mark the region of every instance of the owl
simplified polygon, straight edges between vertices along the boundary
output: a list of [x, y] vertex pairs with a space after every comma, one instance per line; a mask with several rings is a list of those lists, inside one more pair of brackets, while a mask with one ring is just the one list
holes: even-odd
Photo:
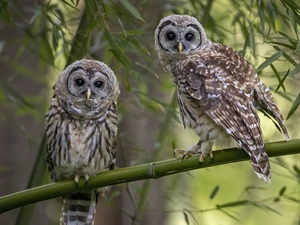
[[[73, 179], [77, 184], [82, 176], [87, 183], [90, 178], [100, 172], [112, 169], [115, 162], [116, 152], [117, 119], [116, 110], [117, 99], [119, 94], [119, 89], [117, 80], [112, 70], [106, 65], [99, 61], [83, 59], [75, 62], [68, 66], [59, 76], [54, 87], [54, 95], [50, 102], [49, 110], [46, 115], [46, 123], [45, 127], [47, 140], [47, 159], [50, 176], [53, 181], [59, 181]], [[95, 190], [90, 190], [78, 193], [63, 196], [63, 203], [62, 214], [60, 220], [61, 225], [72, 224], [77, 225], [81, 224], [88, 225], [94, 224], [95, 211], [98, 198], [102, 196], [106, 188], [100, 188]]]
[[273, 121], [276, 125], [285, 135], [287, 140], [290, 139], [282, 116], [274, 101], [271, 92], [260, 80], [252, 65], [238, 54], [235, 50], [228, 46], [210, 41], [207, 37], [201, 24], [193, 17], [185, 15], [171, 15], [162, 19], [155, 31], [155, 46], [161, 63], [165, 70], [172, 73], [173, 82], [176, 86], [178, 103], [183, 125], [194, 130], [200, 138], [199, 142], [185, 150], [178, 149], [174, 151], [183, 155], [183, 157], [200, 153], [200, 163], [208, 155], [212, 156], [212, 146], [227, 143], [233, 138], [238, 144], [243, 149], [248, 153], [255, 173], [266, 182], [270, 182], [271, 174], [271, 168], [263, 141], [259, 118], [256, 110], [260, 111]]

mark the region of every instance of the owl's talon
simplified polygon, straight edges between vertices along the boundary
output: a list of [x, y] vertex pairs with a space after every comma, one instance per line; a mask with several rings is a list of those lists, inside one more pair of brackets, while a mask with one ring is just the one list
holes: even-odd
[[213, 155], [212, 150], [207, 151], [209, 152], [205, 152], [201, 153], [200, 158], [199, 156], [199, 161], [201, 164], [204, 160], [204, 158], [205, 158], [209, 155], [211, 159], [212, 162], [213, 160]]
[[76, 185], [78, 186], [79, 181], [80, 177], [81, 176], [77, 174], [74, 179]]
[[85, 185], [83, 186], [86, 186], [90, 177], [89, 176], [88, 174], [82, 175], [77, 174], [74, 179], [74, 181], [77, 187], [78, 187], [79, 181], [81, 176], [82, 177], [83, 176], [85, 180]]
[[176, 155], [176, 151], [173, 151], [173, 157], [176, 158], [177, 158]]
[[180, 154], [183, 156], [182, 159], [183, 162], [186, 158], [187, 157], [194, 156], [192, 155], [199, 154], [200, 152], [199, 162], [201, 163], [203, 162], [205, 157], [208, 155], [210, 156], [211, 160], [213, 160], [213, 154], [211, 148], [208, 148], [208, 151], [207, 148], [203, 149], [202, 150], [201, 145], [197, 144], [198, 145], [194, 145], [190, 146], [188, 150], [175, 149], [174, 154], [174, 155], [179, 154]]
[[89, 178], [90, 178], [88, 174], [86, 174], [84, 175], [85, 181], [85, 186], [86, 186], [89, 180]]
[[198, 145], [195, 145], [191, 146], [188, 150], [176, 149], [174, 151], [174, 155], [176, 155], [176, 153], [182, 155], [182, 163], [186, 158], [190, 158], [189, 157], [199, 153], [198, 150], [200, 146]]
[[182, 157], [181, 161], [182, 159], [182, 163], [185, 159], [190, 157], [190, 155], [186, 154], [185, 153]]

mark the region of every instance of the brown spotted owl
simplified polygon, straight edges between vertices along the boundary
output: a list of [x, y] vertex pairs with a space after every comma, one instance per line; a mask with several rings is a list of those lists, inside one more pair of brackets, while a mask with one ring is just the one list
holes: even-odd
[[192, 128], [200, 138], [199, 142], [186, 150], [174, 150], [178, 153], [188, 156], [200, 153], [199, 162], [203, 161], [204, 157], [208, 154], [212, 157], [212, 145], [228, 142], [228, 138], [232, 138], [249, 154], [252, 166], [257, 176], [269, 182], [271, 177], [271, 170], [269, 161], [263, 141], [259, 118], [255, 110], [259, 110], [275, 122], [280, 129], [285, 134], [287, 141], [289, 137], [282, 116], [274, 101], [270, 90], [260, 80], [252, 65], [242, 57], [231, 47], [208, 40], [201, 24], [193, 17], [185, 15], [171, 15], [162, 19], [155, 31], [155, 47], [162, 65], [166, 71], [172, 72], [173, 81], [177, 88], [177, 95], [180, 112], [184, 127]]

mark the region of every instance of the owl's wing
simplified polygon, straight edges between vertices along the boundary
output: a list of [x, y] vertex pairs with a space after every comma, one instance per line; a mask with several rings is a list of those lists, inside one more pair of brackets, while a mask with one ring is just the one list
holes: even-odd
[[254, 87], [254, 102], [256, 109], [260, 111], [267, 117], [272, 120], [275, 125], [280, 132], [282, 131], [285, 135], [286, 139], [289, 140], [289, 137], [288, 132], [284, 124], [284, 120], [282, 116], [273, 99], [270, 89], [267, 87], [261, 82], [259, 84]]
[[269, 164], [262, 137], [262, 132], [260, 126], [260, 121], [252, 102], [254, 93], [253, 92], [244, 93], [242, 88], [239, 82], [231, 80], [230, 75], [226, 70], [215, 67], [215, 69], [210, 69], [205, 64], [194, 62], [189, 62], [182, 70], [187, 92], [203, 109], [206, 114], [217, 124], [221, 126], [225, 131], [235, 139], [238, 143], [250, 156], [255, 172], [261, 175], [262, 174], [269, 176]]

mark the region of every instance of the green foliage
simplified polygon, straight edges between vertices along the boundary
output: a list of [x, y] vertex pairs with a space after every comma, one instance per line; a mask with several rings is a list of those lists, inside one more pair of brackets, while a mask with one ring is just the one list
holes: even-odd
[[[53, 80], [64, 67], [77, 59], [90, 58], [105, 62], [115, 71], [122, 88], [121, 98], [119, 102], [119, 127], [125, 126], [127, 120], [135, 121], [138, 130], [151, 134], [152, 146], [145, 146], [129, 136], [131, 127], [127, 127], [128, 131], [120, 129], [119, 142], [124, 145], [131, 144], [131, 156], [126, 157], [127, 152], [123, 152], [125, 165], [131, 165], [137, 162], [153, 161], [171, 157], [174, 148], [183, 146], [191, 141], [176, 126], [182, 127], [178, 115], [174, 90], [168, 75], [163, 72], [154, 49], [154, 41], [153, 34], [159, 20], [164, 16], [173, 13], [188, 14], [196, 17], [203, 25], [209, 38], [213, 41], [231, 45], [242, 55], [254, 64], [259, 75], [268, 82], [267, 86], [276, 92], [275, 98], [283, 96], [280, 106], [289, 121], [293, 139], [298, 136], [297, 129], [293, 130], [293, 123], [297, 123], [298, 109], [300, 102], [299, 84], [300, 60], [300, 43], [299, 39], [300, 7], [296, 0], [263, 0], [259, 1], [217, 0], [208, 1], [196, 0], [141, 1], [129, 0], [81, 1], [77, 0], [49, 1], [37, 1], [29, 5], [18, 4], [14, 1], [2, 0], [0, 4], [0, 21], [8, 29], [13, 29], [18, 35], [8, 38], [0, 38], [0, 63], [11, 69], [12, 73], [0, 85], [0, 119], [13, 119], [27, 116], [34, 117], [37, 123], [43, 123], [44, 114], [48, 104], [48, 93], [44, 89], [37, 95], [26, 95], [14, 85], [15, 81], [21, 79], [33, 85], [44, 85], [52, 88]], [[299, 168], [297, 157], [287, 159], [291, 166], [286, 166], [283, 161], [275, 160], [280, 168], [289, 173], [285, 176], [293, 177], [292, 182], [283, 187], [277, 184], [278, 193], [269, 194], [270, 198], [266, 198], [262, 195], [268, 192], [267, 188], [262, 188], [255, 184], [244, 184], [230, 177], [232, 183], [236, 182], [247, 195], [242, 197], [233, 195], [236, 191], [231, 189], [232, 195], [226, 196], [222, 191], [224, 182], [205, 176], [199, 178], [207, 183], [207, 193], [201, 191], [200, 197], [207, 200], [207, 204], [214, 204], [214, 207], [205, 207], [194, 198], [177, 210], [170, 211], [181, 214], [185, 224], [202, 224], [198, 222], [205, 217], [203, 213], [214, 215], [219, 212], [235, 224], [244, 224], [239, 215], [231, 211], [232, 207], [241, 211], [250, 207], [269, 213], [285, 215], [271, 203], [282, 204], [287, 201], [295, 203], [295, 208], [299, 207], [300, 201], [290, 187], [299, 181]], [[135, 191], [140, 190], [140, 200], [136, 203], [137, 209], [132, 218], [132, 224], [138, 224], [144, 215], [151, 182], [147, 180], [141, 188], [134, 184], [130, 187]], [[45, 167], [41, 173], [33, 173], [27, 188], [40, 185], [45, 181]], [[182, 202], [178, 189], [183, 187], [179, 185], [170, 187], [174, 194], [169, 194], [172, 204]], [[25, 217], [29, 224], [33, 208], [20, 212], [17, 224], [21, 224]], [[42, 140], [39, 154], [36, 160], [36, 168], [43, 168], [38, 162], [44, 162], [44, 141]], [[33, 56], [37, 58], [34, 69], [31, 65]], [[6, 114], [5, 108], [11, 109], [15, 115]], [[196, 179], [189, 186], [196, 188], [198, 184]], [[0, 166], [0, 173], [5, 173], [5, 167]], [[160, 127], [150, 128], [157, 121]], [[180, 183], [177, 176], [173, 183]], [[271, 132], [266, 134], [268, 139], [272, 136]], [[276, 177], [284, 181], [284, 175]], [[17, 49], [10, 55], [11, 48]], [[22, 124], [12, 123], [22, 128]], [[170, 225], [174, 222], [170, 216]], [[146, 124], [144, 128], [138, 125]], [[131, 188], [127, 188], [128, 194]]]

